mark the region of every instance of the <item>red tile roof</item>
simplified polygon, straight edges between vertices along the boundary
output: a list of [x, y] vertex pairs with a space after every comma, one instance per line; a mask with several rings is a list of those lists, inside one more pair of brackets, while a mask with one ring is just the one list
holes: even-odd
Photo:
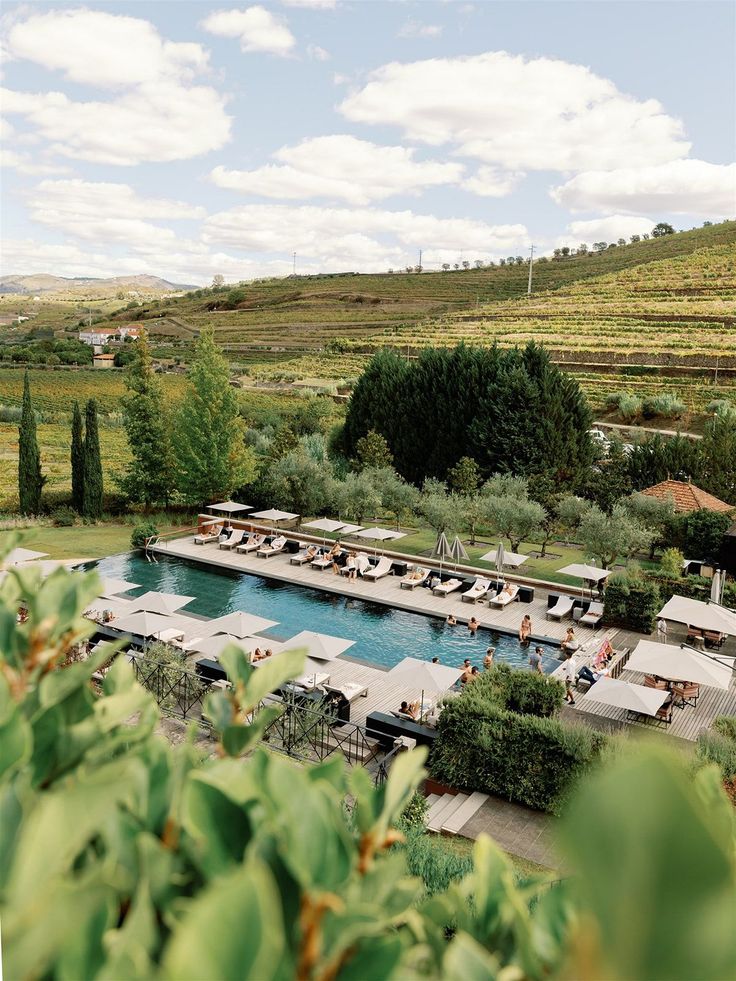
[[696, 510], [705, 509], [716, 512], [730, 512], [736, 510], [734, 506], [728, 504], [690, 483], [672, 480], [665, 480], [656, 485], [643, 490], [643, 494], [665, 501], [668, 497], [673, 500], [675, 510], [679, 512], [688, 512]]

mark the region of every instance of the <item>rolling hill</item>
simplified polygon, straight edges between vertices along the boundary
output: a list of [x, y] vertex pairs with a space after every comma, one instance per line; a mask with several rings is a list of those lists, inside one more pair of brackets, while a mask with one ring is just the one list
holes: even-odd
[[20, 294], [25, 295], [47, 293], [67, 293], [71, 292], [83, 294], [92, 292], [96, 295], [121, 291], [156, 292], [154, 293], [191, 290], [197, 288], [190, 285], [175, 284], [161, 278], [145, 274], [105, 278], [83, 277], [66, 278], [48, 274], [35, 274], [31, 275], [8, 275], [0, 278], [0, 294]]

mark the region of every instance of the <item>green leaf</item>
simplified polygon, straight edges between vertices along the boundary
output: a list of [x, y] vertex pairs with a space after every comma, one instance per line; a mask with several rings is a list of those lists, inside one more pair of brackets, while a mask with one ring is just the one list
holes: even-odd
[[16, 768], [29, 758], [32, 747], [32, 738], [31, 727], [21, 713], [11, 695], [10, 690], [4, 676], [0, 674], [0, 777], [7, 771]]
[[195, 776], [188, 783], [186, 791], [184, 824], [196, 850], [200, 866], [210, 878], [230, 870], [234, 864], [240, 864], [251, 837], [251, 822], [246, 811], [215, 786]]
[[230, 875], [219, 878], [190, 903], [165, 952], [163, 961], [165, 976], [178, 981], [201, 981], [212, 978], [221, 981], [239, 981], [250, 978], [266, 981], [284, 976], [282, 962], [286, 954], [286, 947], [279, 895], [268, 867], [256, 858], [251, 858]]
[[711, 796], [708, 809], [678, 759], [661, 753], [640, 753], [585, 782], [564, 826], [562, 838], [584, 908], [596, 918], [603, 948], [599, 973], [608, 978], [687, 979], [697, 978], [718, 981], [732, 976], [736, 958], [736, 873], [733, 841], [728, 832], [730, 821], [724, 816], [714, 821], [712, 812], [721, 812], [729, 806], [724, 794]]

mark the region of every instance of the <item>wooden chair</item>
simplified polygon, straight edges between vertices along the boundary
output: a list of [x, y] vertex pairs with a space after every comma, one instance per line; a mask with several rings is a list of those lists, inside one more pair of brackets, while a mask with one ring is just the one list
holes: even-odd
[[678, 700], [679, 707], [683, 708], [687, 705], [696, 706], [700, 691], [700, 686], [696, 683], [682, 682], [674, 684], [672, 689], [674, 697]]

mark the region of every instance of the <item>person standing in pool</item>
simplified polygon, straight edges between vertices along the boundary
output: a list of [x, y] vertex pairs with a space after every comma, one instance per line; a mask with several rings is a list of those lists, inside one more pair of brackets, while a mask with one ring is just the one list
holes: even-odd
[[543, 648], [540, 646], [536, 646], [533, 652], [529, 656], [529, 664], [532, 671], [541, 674], [543, 673], [542, 666]]
[[477, 620], [473, 615], [468, 623], [468, 629], [471, 635], [476, 635], [479, 625]]
[[525, 614], [522, 620], [519, 630], [519, 640], [521, 644], [525, 646], [529, 644], [532, 630], [532, 624], [529, 614]]
[[452, 614], [449, 614], [445, 621], [448, 626], [453, 626], [457, 625], [457, 621], [456, 617]]
[[487, 650], [483, 663], [484, 670], [489, 670], [493, 667], [493, 663], [495, 654], [495, 647], [489, 646]]

